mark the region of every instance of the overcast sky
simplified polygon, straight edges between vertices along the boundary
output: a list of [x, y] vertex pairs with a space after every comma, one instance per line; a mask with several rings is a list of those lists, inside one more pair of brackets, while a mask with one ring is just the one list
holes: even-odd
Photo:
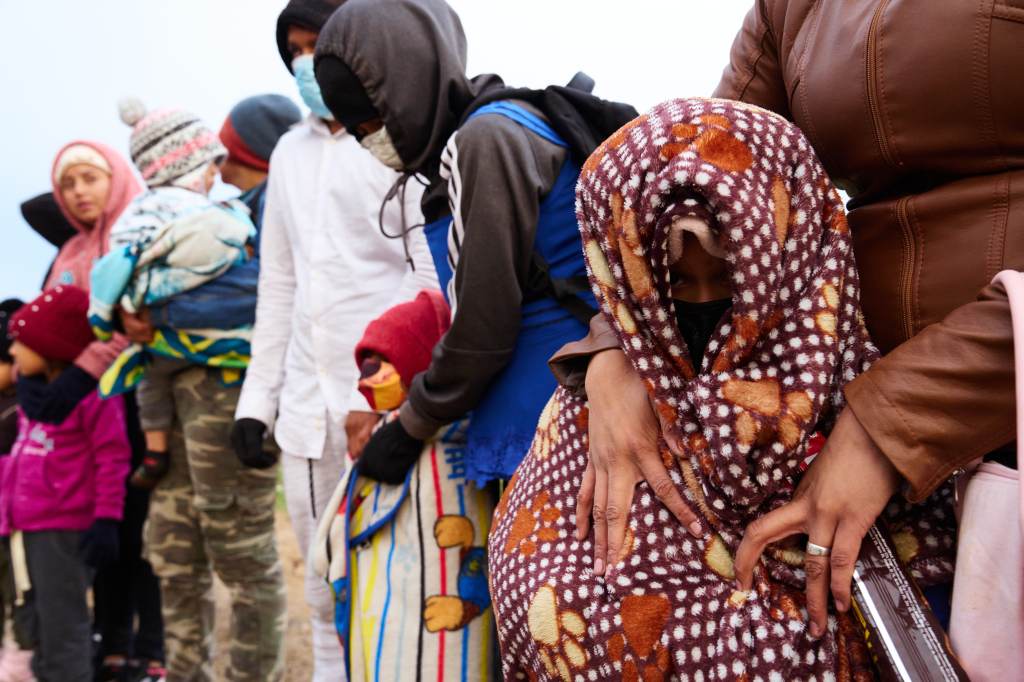
[[[249, 95], [273, 91], [298, 99], [293, 80], [279, 58], [274, 41], [275, 20], [285, 0], [61, 0], [46, 2], [0, 0], [0, 23], [3, 27], [0, 114], [4, 169], [0, 190], [0, 296], [33, 297], [55, 251], [23, 222], [18, 207], [23, 200], [50, 189], [48, 176], [54, 153], [66, 142], [76, 138], [97, 139], [127, 153], [129, 130], [118, 118], [116, 101], [126, 95], [139, 96], [150, 108], [176, 106], [191, 109], [217, 129], [233, 103]], [[566, 82], [578, 69], [588, 72], [597, 82], [597, 95], [634, 104], [640, 111], [671, 97], [710, 94], [726, 64], [729, 47], [752, 0], [514, 0], [449, 0], [461, 16], [468, 37], [470, 73], [496, 72], [512, 85], [539, 86]]]

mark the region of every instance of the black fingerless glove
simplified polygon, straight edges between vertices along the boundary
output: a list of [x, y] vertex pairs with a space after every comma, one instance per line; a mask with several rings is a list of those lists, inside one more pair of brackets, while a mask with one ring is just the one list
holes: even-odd
[[85, 563], [95, 569], [101, 569], [118, 561], [120, 548], [119, 535], [119, 522], [112, 519], [105, 519], [101, 518], [95, 520], [92, 525], [82, 536], [80, 543], [80, 552]]
[[384, 483], [393, 484], [403, 483], [408, 472], [415, 463], [423, 450], [424, 442], [409, 435], [399, 421], [397, 418], [379, 428], [371, 437], [358, 461], [359, 474]]
[[268, 469], [278, 462], [276, 454], [264, 449], [264, 439], [267, 429], [265, 424], [258, 420], [250, 418], [243, 418], [235, 421], [230, 436], [231, 443], [236, 455], [244, 466], [256, 469]]

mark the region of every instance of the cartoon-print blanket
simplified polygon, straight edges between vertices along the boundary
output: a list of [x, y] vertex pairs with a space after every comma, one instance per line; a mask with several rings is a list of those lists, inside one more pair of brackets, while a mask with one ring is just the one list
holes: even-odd
[[[769, 548], [749, 593], [735, 590], [733, 557], [747, 523], [791, 499], [814, 433], [828, 430], [844, 403], [842, 388], [876, 358], [860, 312], [858, 275], [841, 200], [801, 131], [777, 115], [755, 107], [723, 100], [685, 99], [666, 102], [609, 137], [584, 166], [577, 192], [577, 210], [593, 289], [629, 360], [643, 379], [672, 448], [663, 444], [662, 456], [674, 482], [705, 525], [705, 537], [694, 540], [642, 483], [637, 488], [623, 551], [606, 579], [592, 572], [593, 534], [577, 542], [573, 514], [588, 455], [586, 402], [559, 389], [542, 416], [534, 445], [498, 507], [490, 539], [491, 584], [506, 679], [755, 680], [868, 679], [870, 665], [857, 627], [849, 617], [832, 617], [826, 635], [815, 641], [805, 631], [803, 553], [798, 549]], [[704, 358], [691, 359], [675, 323], [667, 263], [667, 234], [674, 218], [687, 214], [684, 197], [702, 196], [721, 233], [733, 284], [733, 306], [712, 336]]]
[[326, 578], [335, 596], [335, 625], [346, 650], [349, 682], [413, 682], [420, 680], [479, 682], [496, 679], [485, 543], [495, 502], [490, 491], [479, 489], [466, 479], [465, 421], [442, 428], [436, 439], [427, 442], [422, 454], [402, 485], [389, 485], [358, 476], [358, 466], [352, 466], [340, 481], [320, 523], [312, 552], [313, 569]]

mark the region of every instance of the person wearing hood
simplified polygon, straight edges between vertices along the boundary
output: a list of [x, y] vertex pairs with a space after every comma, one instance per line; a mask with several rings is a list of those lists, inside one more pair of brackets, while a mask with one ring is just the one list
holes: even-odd
[[61, 210], [78, 233], [62, 246], [43, 289], [49, 289], [63, 283], [88, 289], [92, 263], [107, 252], [110, 231], [117, 219], [134, 197], [143, 190], [126, 160], [117, 152], [101, 143], [85, 141], [73, 141], [59, 151], [54, 161], [52, 173], [55, 199]]
[[[523, 91], [508, 90], [497, 75], [466, 76], [466, 41], [458, 15], [442, 0], [348, 0], [327, 24], [317, 45], [316, 75], [331, 111], [380, 161], [410, 176], [417, 173], [429, 182], [423, 202], [427, 236], [442, 286], [454, 312], [451, 328], [438, 345], [429, 368], [414, 379], [399, 419], [378, 430], [363, 451], [360, 465], [366, 475], [388, 482], [401, 482], [424, 444], [440, 427], [473, 412], [467, 436], [467, 478], [481, 484], [510, 477], [529, 447], [541, 409], [556, 384], [546, 366], [548, 356], [582, 331], [596, 305], [589, 289], [573, 207], [573, 191], [582, 162], [593, 148], [578, 152], [568, 131]], [[572, 99], [571, 87], [562, 93]]]
[[[264, 442], [271, 432], [280, 447], [285, 496], [291, 523], [304, 556], [308, 556], [318, 521], [347, 465], [348, 444], [366, 438], [380, 417], [370, 410], [357, 388], [359, 376], [350, 359], [365, 327], [381, 310], [414, 298], [420, 290], [439, 286], [423, 233], [404, 234], [404, 225], [420, 222], [419, 191], [410, 187], [401, 201], [381, 213], [382, 203], [400, 175], [379, 163], [356, 142], [324, 105], [313, 72], [313, 51], [320, 30], [341, 0], [291, 0], [283, 9], [277, 21], [277, 46], [285, 65], [293, 75], [310, 115], [281, 138], [271, 157], [260, 246], [260, 275], [251, 360], [238, 404], [231, 438], [239, 459], [250, 467], [276, 461]], [[314, 682], [345, 679], [344, 654], [334, 626], [334, 600], [327, 584], [307, 568], [305, 594], [311, 612]]]
[[[49, 289], [61, 284], [71, 284], [87, 290], [90, 285], [89, 278], [93, 263], [109, 251], [109, 233], [115, 222], [134, 197], [142, 191], [142, 186], [124, 157], [107, 145], [92, 141], [76, 140], [65, 145], [56, 155], [51, 172], [53, 196], [61, 212], [77, 233], [62, 243], [42, 288]], [[97, 380], [127, 345], [127, 339], [119, 337], [112, 342], [97, 342], [90, 344], [74, 364]]]
[[[92, 266], [109, 251], [109, 236], [114, 224], [142, 188], [126, 160], [112, 148], [97, 142], [78, 140], [67, 144], [58, 151], [51, 170], [52, 196], [42, 195], [22, 204], [23, 215], [35, 230], [59, 249], [44, 281], [44, 291], [59, 285], [73, 285], [88, 291]], [[99, 379], [129, 342], [122, 335], [116, 335], [112, 340], [92, 342], [54, 384], [50, 399], [56, 410], [52, 416], [56, 422], [61, 421], [85, 393], [94, 390]], [[69, 237], [66, 226], [71, 226], [73, 232]], [[73, 393], [64, 400], [61, 393]]]
[[[109, 235], [117, 220], [142, 188], [126, 158], [108, 146], [94, 141], [75, 140], [63, 146], [56, 156], [51, 170], [52, 195], [42, 195], [23, 204], [22, 213], [33, 228], [60, 249], [44, 282], [45, 289], [68, 283], [88, 290], [92, 265], [109, 251]], [[136, 666], [142, 674], [161, 671], [164, 654], [159, 585], [148, 561], [142, 558], [142, 532], [149, 506], [149, 493], [129, 487], [125, 495], [124, 518], [119, 527], [120, 552], [117, 561], [97, 572], [94, 587], [96, 631], [101, 635], [99, 679]], [[119, 334], [111, 342], [93, 341], [61, 375], [45, 388], [45, 397], [40, 408], [48, 422], [60, 424], [87, 393], [94, 392], [102, 375], [129, 343]], [[145, 453], [134, 393], [124, 395], [126, 427], [132, 449], [132, 467], [139, 465]]]
[[[815, 442], [830, 431], [845, 402], [844, 388], [878, 358], [860, 313], [860, 284], [842, 201], [804, 134], [793, 124], [766, 110], [729, 100], [688, 98], [663, 102], [612, 137], [588, 160], [577, 189], [579, 221], [595, 293], [622, 352], [644, 381], [639, 392], [622, 393], [620, 401], [650, 403], [664, 429], [659, 447], [669, 487], [692, 502], [694, 527], [673, 518], [659, 500], [665, 493], [643, 482], [636, 488], [636, 504], [623, 510], [627, 538], [612, 557], [592, 556], [597, 533], [590, 522], [594, 465], [587, 455], [587, 397], [563, 387], [551, 398], [530, 453], [500, 502], [489, 539], [493, 596], [506, 680], [641, 679], [873, 680], [868, 650], [853, 613], [831, 613], [822, 631], [808, 630], [804, 585], [825, 561], [813, 533], [805, 548], [779, 543], [745, 586], [737, 583], [741, 558], [735, 555], [747, 526], [794, 498]], [[922, 547], [910, 569], [951, 568], [952, 535], [936, 532], [935, 521], [952, 510], [932, 499], [928, 512], [888, 515], [907, 544]]]
[[[748, 530], [736, 568], [745, 585], [768, 542], [796, 530], [818, 532], [815, 542], [830, 548], [832, 560], [809, 581], [812, 628], [822, 632], [832, 596], [838, 610], [850, 609], [852, 573], [866, 530], [893, 499], [917, 504], [945, 491], [977, 459], [1017, 469], [1012, 324], [1006, 289], [992, 279], [1000, 270], [1024, 270], [1024, 118], [1024, 91], [1016, 74], [1024, 25], [1018, 4], [856, 2], [817, 3], [810, 0], [760, 0], [752, 2], [714, 94], [774, 111], [805, 129], [836, 184], [849, 194], [850, 224], [863, 285], [863, 313], [884, 358], [846, 387], [847, 406], [816, 465], [809, 468], [801, 496]], [[591, 455], [597, 466], [596, 495], [620, 511], [631, 506], [633, 469], [651, 470], [650, 482], [665, 478], [657, 448], [657, 419], [646, 403], [621, 400], [643, 386], [604, 320], [596, 320], [591, 335], [552, 359], [567, 384], [587, 390]], [[624, 535], [623, 514], [595, 548], [595, 557], [613, 555]], [[949, 613], [950, 601], [937, 586], [928, 592], [937, 614]], [[864, 87], [845, 88], [850, 73], [862, 74]], [[949, 87], [969, 81], [973, 87]], [[941, 525], [955, 525], [952, 515]]]

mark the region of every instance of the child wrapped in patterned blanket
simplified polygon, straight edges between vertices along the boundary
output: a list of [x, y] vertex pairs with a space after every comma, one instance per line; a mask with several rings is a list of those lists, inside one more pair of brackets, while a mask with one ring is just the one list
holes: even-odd
[[559, 388], [542, 416], [533, 446], [498, 506], [489, 540], [491, 588], [506, 679], [762, 679], [766, 680], [871, 679], [870, 662], [859, 628], [848, 614], [835, 614], [821, 638], [811, 637], [806, 626], [804, 553], [798, 544], [771, 545], [756, 572], [753, 590], [737, 589], [733, 558], [747, 524], [792, 498], [802, 471], [844, 403], [843, 387], [877, 358], [860, 312], [858, 275], [841, 199], [801, 131], [777, 115], [752, 106], [724, 100], [684, 99], [662, 103], [609, 138], [585, 164], [577, 190], [577, 210], [593, 290], [630, 363], [642, 378], [665, 435], [660, 453], [672, 483], [698, 516], [699, 534], [675, 520], [647, 483], [637, 485], [621, 552], [607, 563], [594, 558], [594, 532], [588, 527], [595, 469], [588, 456], [588, 412], [585, 397]]

